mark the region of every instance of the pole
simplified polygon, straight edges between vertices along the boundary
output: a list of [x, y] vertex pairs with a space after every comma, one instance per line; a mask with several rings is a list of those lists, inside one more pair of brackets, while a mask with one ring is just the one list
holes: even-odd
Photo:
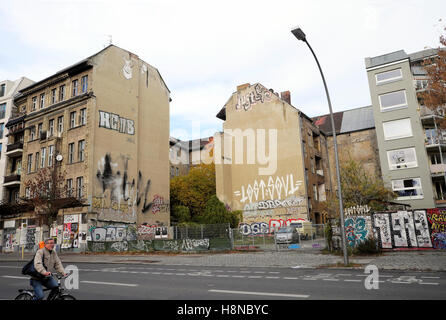
[[329, 95], [328, 88], [325, 79], [324, 75], [319, 62], [312, 48], [306, 39], [304, 41], [308, 46], [315, 59], [320, 72], [322, 78], [329, 107], [332, 129], [333, 135], [334, 149], [336, 172], [337, 182], [339, 203], [340, 213], [340, 224], [342, 244], [343, 250], [344, 260], [344, 264], [347, 265], [349, 264], [346, 244], [346, 240], [344, 228], [344, 217], [342, 195], [340, 173], [338, 154], [337, 143], [334, 120], [332, 109], [331, 101]]

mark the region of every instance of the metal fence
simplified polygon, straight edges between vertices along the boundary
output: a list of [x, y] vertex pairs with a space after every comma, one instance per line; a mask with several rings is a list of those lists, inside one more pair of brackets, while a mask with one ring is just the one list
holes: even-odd
[[246, 234], [242, 228], [231, 229], [233, 248], [236, 250], [259, 250], [268, 251], [272, 250], [276, 251], [300, 249], [320, 250], [326, 248], [326, 242], [323, 224], [318, 224], [316, 225], [312, 225], [310, 230], [306, 230], [305, 234], [295, 228], [286, 226], [276, 230], [269, 231], [260, 229], [258, 233], [252, 233]]

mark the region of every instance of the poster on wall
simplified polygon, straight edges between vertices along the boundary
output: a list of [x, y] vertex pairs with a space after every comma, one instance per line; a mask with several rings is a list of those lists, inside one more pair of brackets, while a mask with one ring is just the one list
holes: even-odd
[[65, 249], [78, 248], [79, 246], [79, 214], [74, 214], [76, 215], [65, 215], [64, 218], [63, 235], [62, 244], [62, 248]]

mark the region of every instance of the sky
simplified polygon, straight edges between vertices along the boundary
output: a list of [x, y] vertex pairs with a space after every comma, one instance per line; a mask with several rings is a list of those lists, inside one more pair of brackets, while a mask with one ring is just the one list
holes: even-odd
[[297, 40], [289, 31], [298, 25], [303, 29], [321, 64], [326, 78], [334, 112], [370, 105], [370, 97], [364, 62], [364, 57], [371, 57], [403, 49], [408, 53], [439, 46], [439, 37], [446, 21], [446, 0], [395, 0], [391, 1], [371, 0], [313, 0], [235, 1], [191, 0], [187, 1], [87, 0], [6, 1], [0, 0], [0, 31], [3, 43], [0, 53], [0, 80], [14, 80], [22, 76], [38, 81], [103, 49], [109, 42], [134, 53], [159, 70], [171, 92], [170, 129], [171, 135], [184, 140], [208, 136], [222, 129], [222, 121], [215, 117], [239, 84], [258, 82], [278, 92], [290, 90], [292, 104], [311, 117], [328, 113], [327, 102], [320, 75], [311, 53], [303, 42]]

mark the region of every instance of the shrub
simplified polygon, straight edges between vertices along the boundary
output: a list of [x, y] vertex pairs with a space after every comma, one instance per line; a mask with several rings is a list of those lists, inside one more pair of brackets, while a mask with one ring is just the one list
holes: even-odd
[[358, 243], [354, 249], [354, 253], [357, 254], [373, 254], [380, 253], [381, 251], [377, 242], [374, 238], [367, 238], [366, 240], [362, 241], [359, 244]]

